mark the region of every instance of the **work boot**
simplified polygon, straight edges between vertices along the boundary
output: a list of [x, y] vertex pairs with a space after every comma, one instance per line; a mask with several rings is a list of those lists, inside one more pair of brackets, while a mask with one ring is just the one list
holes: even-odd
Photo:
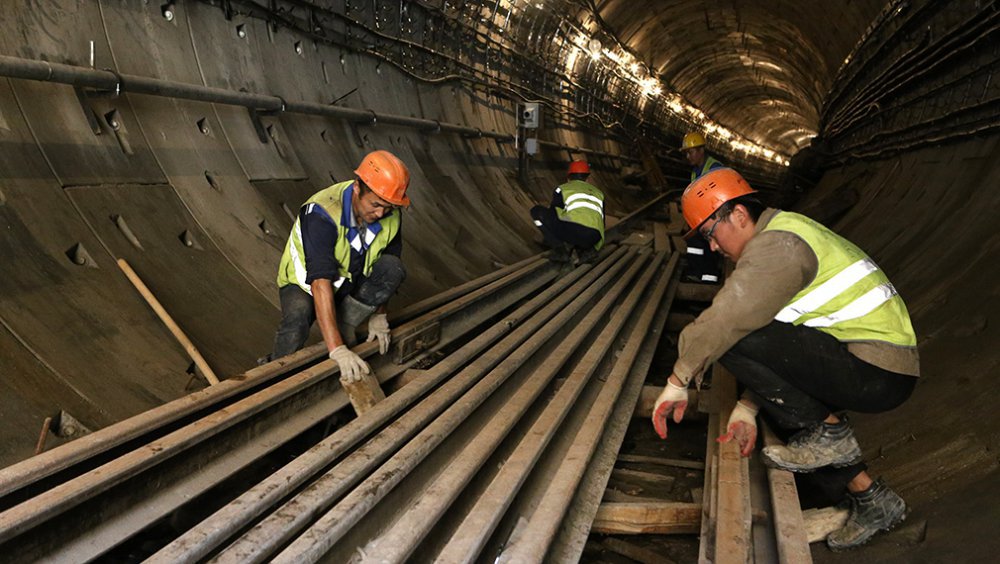
[[888, 531], [903, 521], [907, 516], [908, 508], [902, 499], [880, 479], [873, 482], [869, 488], [862, 492], [849, 494], [851, 505], [850, 514], [845, 526], [827, 536], [827, 544], [831, 550], [838, 551], [860, 546], [868, 541], [872, 536], [881, 531]]
[[553, 248], [549, 255], [549, 260], [556, 263], [571, 263], [573, 260], [573, 249], [570, 245], [562, 244]]
[[598, 251], [592, 247], [588, 247], [578, 253], [578, 261], [581, 263], [586, 263], [591, 264], [596, 263], [598, 255]]
[[345, 344], [350, 348], [354, 347], [357, 343], [356, 328], [373, 314], [378, 306], [370, 306], [361, 302], [352, 296], [348, 295], [337, 305], [337, 317], [338, 329]]
[[861, 450], [846, 419], [834, 424], [822, 422], [810, 426], [793, 436], [786, 445], [764, 447], [761, 452], [765, 465], [794, 472], [808, 472], [824, 466], [844, 467], [857, 462], [861, 459]]

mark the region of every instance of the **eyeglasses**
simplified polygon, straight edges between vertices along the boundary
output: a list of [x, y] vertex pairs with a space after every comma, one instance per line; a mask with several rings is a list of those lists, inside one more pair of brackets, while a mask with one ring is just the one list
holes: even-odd
[[719, 224], [723, 222], [723, 219], [717, 220], [707, 232], [702, 231], [701, 233], [703, 237], [704, 237], [706, 241], [711, 241], [714, 235], [714, 231], [715, 231]]

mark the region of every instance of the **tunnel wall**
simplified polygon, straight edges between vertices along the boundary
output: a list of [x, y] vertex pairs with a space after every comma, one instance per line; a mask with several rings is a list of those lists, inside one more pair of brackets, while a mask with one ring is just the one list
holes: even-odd
[[[337, 119], [290, 114], [254, 115], [245, 108], [138, 94], [84, 92], [61, 84], [4, 79], [0, 83], [0, 219], [6, 233], [0, 244], [7, 274], [0, 279], [0, 445], [0, 467], [24, 458], [32, 453], [44, 418], [66, 412], [90, 429], [102, 427], [200, 388], [189, 358], [118, 269], [115, 258], [126, 259], [222, 378], [243, 371], [269, 350], [279, 316], [275, 278], [279, 257], [299, 204], [316, 190], [352, 177], [352, 170], [367, 151], [388, 148], [410, 166], [412, 207], [405, 213], [403, 255], [409, 274], [394, 304], [412, 302], [540, 251], [526, 209], [547, 200], [562, 177], [568, 153], [550, 150], [534, 159], [524, 184], [518, 179], [516, 147], [491, 140], [380, 125], [353, 126]], [[322, 45], [254, 18], [226, 17], [221, 9], [198, 2], [178, 2], [167, 19], [159, 2], [49, 0], [8, 6], [0, 27], [0, 54], [88, 67], [93, 40], [93, 67], [177, 82], [275, 95], [287, 100], [326, 103], [341, 97], [340, 105], [465, 125], [488, 131], [514, 131], [513, 102], [459, 86], [422, 84], [368, 58]], [[635, 199], [622, 189], [616, 173], [596, 160], [593, 182], [605, 188], [611, 215], [628, 208]], [[550, 132], [549, 142], [621, 152], [613, 143], [563, 128]]]

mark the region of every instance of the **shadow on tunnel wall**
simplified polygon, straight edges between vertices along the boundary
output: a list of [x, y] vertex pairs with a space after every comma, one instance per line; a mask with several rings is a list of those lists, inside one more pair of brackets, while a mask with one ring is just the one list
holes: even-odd
[[[278, 261], [299, 205], [315, 191], [353, 176], [353, 169], [364, 154], [377, 148], [391, 150], [412, 168], [412, 208], [405, 213], [403, 257], [410, 273], [394, 304], [402, 306], [540, 251], [526, 209], [545, 200], [564, 175], [565, 152], [540, 156], [523, 186], [518, 179], [514, 144], [376, 125], [355, 125], [328, 118], [293, 114], [265, 115], [240, 107], [145, 95], [83, 91], [61, 84], [4, 79], [0, 83], [0, 251], [6, 270], [0, 281], [0, 421], [1, 467], [32, 455], [44, 418], [51, 416], [66, 430], [70, 417], [92, 431], [202, 387], [186, 354], [119, 270], [114, 259], [125, 258], [221, 377], [240, 373], [269, 351], [279, 314], [275, 281]], [[221, 9], [197, 2], [185, 3], [167, 20], [158, 3], [129, 3], [110, 10], [103, 3], [52, 1], [45, 6], [11, 5], [0, 27], [0, 54], [88, 67], [92, 40], [94, 67], [183, 83], [276, 95], [285, 99], [342, 105], [466, 125], [489, 131], [514, 131], [512, 104], [484, 103], [476, 93], [458, 87], [422, 85], [362, 57], [308, 42], [287, 31], [273, 32], [258, 18], [225, 19]], [[630, 198], [616, 192], [617, 177], [597, 165], [594, 181], [606, 188], [610, 213], [629, 208]], [[609, 150], [609, 143], [563, 130], [552, 141]], [[73, 436], [49, 439], [48, 448]]]

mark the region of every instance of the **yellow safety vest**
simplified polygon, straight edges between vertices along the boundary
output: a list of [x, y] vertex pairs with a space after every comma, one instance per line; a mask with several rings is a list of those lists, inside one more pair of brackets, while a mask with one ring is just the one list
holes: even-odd
[[[350, 265], [352, 246], [360, 252], [365, 246], [363, 273], [367, 276], [383, 251], [399, 231], [400, 220], [399, 211], [396, 210], [380, 219], [376, 224], [371, 224], [366, 232], [366, 241], [360, 241], [360, 235], [356, 235], [354, 240], [349, 240], [349, 227], [343, 224], [343, 196], [347, 190], [353, 190], [354, 181], [346, 181], [329, 187], [313, 195], [302, 207], [320, 205], [338, 225], [338, 235], [334, 250], [334, 256], [339, 266], [339, 279], [332, 281], [335, 290], [340, 288], [345, 280], [351, 280]], [[306, 268], [300, 221], [297, 217], [292, 229], [280, 262], [277, 280], [279, 288], [294, 283], [311, 295], [311, 288], [306, 282]]]
[[600, 239], [594, 248], [600, 251], [604, 242], [604, 195], [599, 189], [588, 183], [578, 180], [572, 180], [556, 188], [556, 192], [561, 193], [563, 200], [564, 207], [555, 209], [560, 220], [573, 222], [597, 230], [600, 234]]
[[790, 301], [775, 317], [777, 321], [816, 328], [844, 342], [861, 341], [882, 341], [901, 346], [916, 347], [916, 338], [905, 304], [882, 270], [859, 248], [822, 225], [803, 215], [783, 211], [777, 213], [763, 230], [793, 232], [809, 245], [818, 258], [818, 271], [813, 281], [793, 297]]

